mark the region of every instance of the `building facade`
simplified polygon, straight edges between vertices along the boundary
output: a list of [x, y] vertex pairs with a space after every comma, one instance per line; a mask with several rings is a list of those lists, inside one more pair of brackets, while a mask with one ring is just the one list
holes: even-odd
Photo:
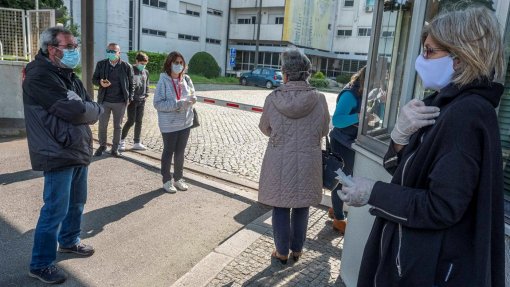
[[[127, 61], [126, 52], [142, 50], [153, 52], [168, 53], [175, 50], [181, 52], [188, 61], [196, 53], [202, 51], [210, 53], [217, 61], [219, 66], [224, 70], [227, 47], [228, 1], [216, 0], [189, 0], [185, 1], [167, 0], [111, 0], [107, 1], [95, 0], [94, 5], [94, 62], [105, 58], [105, 49], [107, 44], [111, 42], [117, 43], [121, 46], [122, 58]], [[77, 24], [81, 23], [80, 0], [64, 0], [64, 4], [68, 9], [73, 20]]]
[[[123, 58], [127, 59], [125, 52], [140, 50], [165, 53], [175, 50], [180, 51], [188, 60], [198, 51], [205, 51], [211, 54], [225, 73], [237, 73], [253, 69], [255, 65], [256, 52], [258, 49], [258, 65], [275, 68], [280, 66], [279, 54], [290, 46], [296, 46], [311, 58], [314, 71], [321, 71], [330, 78], [345, 73], [354, 73], [366, 64], [370, 37], [374, 0], [232, 0], [228, 1], [216, 0], [133, 0], [125, 1], [119, 0], [101, 1], [95, 0], [94, 23], [95, 41], [94, 48], [95, 62], [103, 58], [106, 45], [111, 42], [118, 43], [121, 47]], [[64, 3], [76, 24], [81, 23], [80, 0], [65, 0]], [[231, 58], [231, 49], [235, 51]], [[388, 39], [393, 36], [388, 32]]]

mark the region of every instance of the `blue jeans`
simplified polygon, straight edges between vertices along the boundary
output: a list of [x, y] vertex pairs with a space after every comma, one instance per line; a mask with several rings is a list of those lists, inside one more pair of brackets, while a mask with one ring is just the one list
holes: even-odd
[[296, 252], [301, 252], [306, 238], [306, 234], [309, 214], [309, 207], [301, 208], [292, 208], [294, 209], [286, 208], [274, 207], [272, 213], [273, 235], [277, 252], [282, 255], [286, 256], [289, 254], [289, 250]]
[[[353, 171], [354, 164], [355, 152], [351, 149], [345, 146], [338, 141], [331, 137], [331, 147], [332, 151], [341, 155], [344, 161], [344, 166], [343, 170], [346, 175], [352, 175]], [[335, 219], [340, 220], [345, 220], [345, 215], [343, 211], [343, 202], [338, 195], [337, 191], [342, 189], [342, 185], [340, 183], [332, 192], [331, 197], [332, 201], [332, 205]]]
[[49, 266], [55, 261], [57, 249], [57, 234], [60, 246], [67, 248], [79, 243], [80, 239], [81, 225], [82, 215], [87, 196], [87, 182], [88, 166], [81, 166], [83, 167], [68, 168], [61, 170], [44, 172], [44, 187], [43, 198], [44, 204], [41, 210], [38, 222], [35, 230], [34, 243], [30, 268], [37, 269]]

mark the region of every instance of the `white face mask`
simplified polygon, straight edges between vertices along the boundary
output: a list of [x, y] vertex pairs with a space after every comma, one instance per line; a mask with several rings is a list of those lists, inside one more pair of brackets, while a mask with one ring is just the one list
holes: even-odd
[[182, 72], [183, 69], [183, 65], [176, 64], [172, 64], [172, 71], [178, 74]]
[[424, 88], [432, 89], [437, 91], [443, 88], [451, 82], [452, 77], [454, 73], [453, 64], [453, 59], [451, 56], [447, 56], [435, 59], [425, 59], [423, 55], [419, 55], [416, 60], [415, 64], [415, 68], [421, 79], [423, 84]]

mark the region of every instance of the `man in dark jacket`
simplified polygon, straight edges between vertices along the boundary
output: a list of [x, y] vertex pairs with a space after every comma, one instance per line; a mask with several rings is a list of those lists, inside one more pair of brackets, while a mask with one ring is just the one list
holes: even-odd
[[43, 198], [44, 202], [35, 231], [32, 258], [29, 275], [47, 283], [60, 283], [66, 281], [67, 275], [54, 265], [58, 240], [59, 246], [58, 252], [75, 253], [84, 256], [91, 256], [95, 249], [80, 242], [81, 219], [87, 195], [87, 181], [88, 167], [92, 154], [92, 134], [89, 126], [97, 121], [102, 111], [101, 107], [96, 103], [92, 102], [82, 83], [72, 71], [80, 62], [79, 49], [75, 39], [70, 32], [62, 27], [54, 27], [46, 29], [41, 35], [41, 48], [34, 61], [26, 66], [26, 77], [23, 83], [23, 96], [26, 130], [32, 168], [44, 172], [44, 187]]
[[92, 79], [93, 84], [99, 85], [98, 102], [104, 108], [104, 112], [99, 120], [99, 129], [98, 133], [100, 147], [96, 151], [95, 156], [101, 156], [106, 149], [107, 134], [107, 130], [110, 114], [113, 114], [113, 125], [114, 129], [113, 136], [111, 154], [116, 157], [120, 157], [119, 148], [120, 139], [121, 135], [122, 121], [128, 104], [133, 101], [134, 87], [133, 79], [134, 75], [133, 68], [129, 63], [125, 62], [120, 59], [120, 46], [115, 43], [109, 43], [106, 52], [107, 59], [102, 60], [97, 63]]
[[146, 99], [149, 95], [149, 72], [145, 68], [149, 60], [148, 56], [142, 52], [138, 52], [135, 58], [136, 61], [134, 71], [134, 100], [130, 102], [127, 108], [127, 121], [122, 130], [121, 139], [119, 149], [119, 151], [125, 151], [125, 138], [126, 138], [130, 128], [135, 124], [133, 142], [134, 140], [133, 150], [146, 150], [145, 146], [140, 141], [140, 137]]

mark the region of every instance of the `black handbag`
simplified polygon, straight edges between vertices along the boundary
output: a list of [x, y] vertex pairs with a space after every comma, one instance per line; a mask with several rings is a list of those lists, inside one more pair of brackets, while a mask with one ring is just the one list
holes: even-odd
[[323, 179], [323, 188], [333, 191], [338, 185], [340, 181], [336, 178], [337, 176], [336, 171], [339, 169], [343, 169], [344, 165], [343, 158], [338, 154], [333, 152], [331, 148], [330, 142], [328, 136], [326, 136], [326, 150], [322, 150], [322, 157]]
[[191, 128], [195, 128], [199, 126], [200, 126], [199, 119], [197, 112], [195, 108], [193, 108], [193, 123], [191, 127]]

